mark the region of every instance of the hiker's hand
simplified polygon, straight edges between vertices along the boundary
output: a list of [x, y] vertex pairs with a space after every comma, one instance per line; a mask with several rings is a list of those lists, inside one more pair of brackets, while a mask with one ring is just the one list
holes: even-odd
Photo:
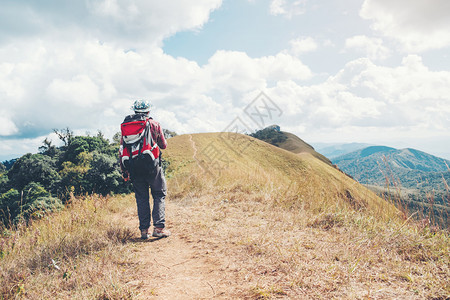
[[128, 172], [124, 172], [123, 171], [122, 176], [125, 182], [129, 180], [129, 173]]

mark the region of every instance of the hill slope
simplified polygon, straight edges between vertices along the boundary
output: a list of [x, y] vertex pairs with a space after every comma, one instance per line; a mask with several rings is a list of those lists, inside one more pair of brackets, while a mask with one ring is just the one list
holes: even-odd
[[315, 151], [313, 147], [301, 139], [297, 136], [291, 133], [277, 130], [275, 127], [277, 125], [274, 125], [258, 131], [251, 135], [251, 136], [286, 150], [297, 154], [304, 153], [308, 153], [319, 159], [327, 164], [332, 165], [331, 161], [323, 155]]
[[282, 135], [283, 133], [287, 138], [286, 140], [278, 145], [281, 148], [290, 151], [294, 153], [309, 153], [313, 155], [313, 156], [330, 165], [331, 165], [331, 161], [323, 155], [315, 151], [315, 150], [312, 146], [305, 142], [297, 136], [291, 133], [285, 132], [282, 131]]
[[66, 211], [33, 223], [29, 228], [2, 236], [0, 267], [1, 295], [5, 298], [62, 298], [119, 299], [125, 298], [196, 299], [200, 298], [253, 299], [283, 298], [288, 299], [364, 299], [402, 299], [445, 298], [449, 296], [448, 235], [425, 226], [411, 225], [412, 220], [404, 218], [394, 207], [342, 173], [308, 153], [296, 154], [244, 135], [223, 133], [179, 135], [169, 140], [169, 148], [163, 153], [168, 165], [166, 174], [168, 179], [167, 222], [174, 235], [167, 239], [142, 242], [138, 239], [137, 220], [133, 196], [106, 198], [90, 198], [76, 202]]
[[[171, 177], [172, 198], [202, 211], [191, 216], [203, 230], [202, 239], [206, 237], [214, 245], [227, 240], [222, 252], [224, 256], [238, 258], [236, 275], [244, 282], [251, 283], [255, 297], [319, 298], [362, 298], [368, 295], [373, 298], [419, 298], [426, 295], [448, 294], [450, 291], [437, 289], [430, 293], [422, 290], [416, 295], [409, 283], [421, 285], [419, 277], [405, 274], [404, 263], [412, 261], [415, 267], [423, 259], [427, 261], [432, 257], [439, 260], [449, 260], [441, 242], [448, 243], [447, 237], [440, 242], [425, 240], [414, 234], [414, 227], [402, 226], [411, 221], [398, 218], [398, 211], [385, 201], [339, 171], [308, 153], [296, 154], [247, 136], [227, 134], [196, 134], [178, 137], [171, 142], [167, 154], [171, 163], [167, 175]], [[436, 274], [435, 283], [427, 282], [435, 287], [444, 284], [437, 273], [436, 265], [431, 264], [427, 270], [421, 269], [420, 274], [431, 273]], [[417, 242], [427, 244], [425, 254], [415, 246]], [[389, 278], [385, 281], [375, 274], [383, 274]], [[368, 284], [368, 290], [362, 287]]]

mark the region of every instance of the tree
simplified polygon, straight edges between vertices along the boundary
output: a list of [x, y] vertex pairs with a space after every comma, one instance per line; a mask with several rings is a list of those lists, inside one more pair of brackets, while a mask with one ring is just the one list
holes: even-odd
[[7, 171], [12, 168], [12, 167], [14, 164], [18, 159], [16, 157], [15, 159], [7, 160], [2, 162], [2, 164], [6, 167], [6, 171]]
[[59, 173], [61, 177], [60, 185], [59, 190], [62, 194], [63, 199], [67, 200], [71, 193], [78, 195], [82, 193], [87, 191], [86, 188], [87, 184], [85, 177], [86, 174], [90, 168], [90, 163], [92, 160], [93, 154], [86, 152], [82, 152], [77, 155], [76, 159], [77, 163], [74, 163], [70, 161], [64, 161], [62, 164], [62, 168]]
[[44, 142], [43, 140], [43, 145], [38, 148], [39, 152], [44, 155], [50, 156], [51, 157], [55, 157], [58, 153], [59, 152], [58, 148], [54, 145], [52, 145], [52, 141], [47, 138], [45, 138]]
[[36, 182], [41, 184], [48, 189], [52, 189], [60, 178], [56, 170], [55, 163], [51, 157], [40, 154], [32, 154], [28, 153], [15, 162], [12, 168], [7, 173], [11, 186], [20, 191], [28, 184], [31, 182]]
[[273, 125], [263, 129], [249, 135], [253, 137], [259, 139], [276, 146], [279, 146], [279, 144], [287, 140], [287, 137], [281, 132], [276, 128], [280, 128], [278, 127], [274, 127], [277, 125]]
[[34, 182], [30, 182], [25, 188], [21, 196], [21, 205], [20, 213], [15, 218], [16, 221], [22, 218], [28, 220], [31, 218], [40, 218], [47, 213], [53, 211], [61, 209], [63, 206], [61, 200], [53, 197], [51, 195], [46, 189], [39, 184]]
[[74, 136], [72, 131], [67, 127], [64, 129], [59, 130], [57, 129], [53, 129], [53, 131], [64, 144], [64, 146], [68, 146], [70, 143], [73, 137]]
[[165, 138], [168, 139], [172, 137], [177, 136], [177, 133], [173, 131], [167, 129], [163, 129], [163, 133]]
[[112, 139], [113, 143], [111, 144], [119, 145], [121, 140], [121, 132], [119, 131], [120, 132], [116, 132], [113, 137]]
[[15, 189], [11, 189], [6, 192], [0, 195], [0, 220], [3, 224], [7, 226], [12, 224], [13, 220], [17, 215], [20, 211], [20, 192]]
[[10, 185], [9, 180], [6, 173], [2, 173], [1, 175], [0, 173], [0, 194], [4, 193], [5, 192], [11, 188]]
[[64, 160], [75, 163], [79, 162], [77, 160], [78, 155], [83, 152], [90, 152], [97, 151], [102, 153], [108, 150], [109, 142], [101, 137], [80, 136], [76, 136], [71, 139], [71, 143], [68, 145], [64, 156]]
[[91, 160], [90, 168], [86, 174], [86, 181], [88, 184], [88, 188], [89, 192], [93, 192], [101, 194], [106, 195], [112, 192], [116, 191], [122, 179], [120, 171], [115, 157], [112, 157], [102, 153], [94, 152], [92, 162]]

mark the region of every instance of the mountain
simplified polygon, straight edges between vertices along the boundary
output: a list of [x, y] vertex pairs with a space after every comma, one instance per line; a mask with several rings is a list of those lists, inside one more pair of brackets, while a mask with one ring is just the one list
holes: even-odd
[[326, 157], [316, 151], [312, 146], [301, 139], [297, 136], [291, 133], [282, 131], [279, 130], [279, 126], [273, 125], [258, 131], [250, 135], [251, 136], [296, 154], [308, 153], [329, 165], [332, 165], [331, 161]]
[[440, 173], [449, 171], [450, 161], [445, 159], [434, 156], [421, 151], [409, 148], [403, 149], [399, 149], [383, 146], [370, 146], [341, 156], [335, 157], [332, 161], [342, 170], [347, 172], [360, 182], [365, 183], [372, 183], [381, 182], [379, 179], [383, 181], [386, 174], [383, 170], [392, 170], [396, 174], [408, 173], [412, 171], [422, 174], [439, 172]]
[[347, 173], [361, 183], [381, 187], [397, 186], [410, 196], [413, 201], [418, 199], [424, 200], [432, 193], [435, 201], [443, 205], [448, 204], [448, 184], [450, 181], [450, 161], [421, 151], [409, 148], [403, 149], [399, 149], [383, 146], [371, 146], [337, 157], [332, 160], [341, 170]]
[[372, 144], [362, 143], [340, 143], [336, 144], [326, 143], [315, 143], [314, 146], [317, 152], [318, 152], [322, 154], [331, 160], [339, 156], [358, 150], [371, 146], [373, 146]]

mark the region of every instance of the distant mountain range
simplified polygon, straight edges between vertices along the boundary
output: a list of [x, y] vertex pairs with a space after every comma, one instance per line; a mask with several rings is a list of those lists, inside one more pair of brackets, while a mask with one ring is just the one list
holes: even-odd
[[441, 204], [448, 205], [448, 184], [450, 184], [450, 161], [421, 151], [409, 148], [403, 149], [399, 149], [383, 146], [371, 146], [333, 158], [332, 162], [338, 166], [341, 170], [350, 175], [356, 180], [364, 184], [387, 188], [394, 190], [396, 186], [401, 189], [413, 199], [417, 198], [422, 199], [425, 197], [433, 197], [436, 202]]

